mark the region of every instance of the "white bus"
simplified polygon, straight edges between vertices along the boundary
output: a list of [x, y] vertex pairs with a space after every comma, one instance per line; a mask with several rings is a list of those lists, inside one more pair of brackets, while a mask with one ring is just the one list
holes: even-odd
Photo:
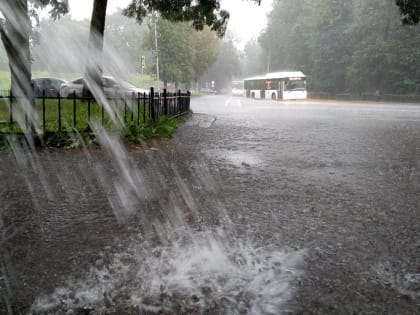
[[234, 96], [244, 96], [244, 82], [239, 80], [236, 80], [231, 82], [231, 95]]
[[244, 86], [246, 93], [246, 97], [248, 97], [259, 99], [271, 99], [275, 100], [279, 99], [288, 100], [307, 99], [306, 81], [306, 77], [301, 71], [290, 71], [288, 72], [278, 72], [268, 73], [264, 75], [244, 79]]

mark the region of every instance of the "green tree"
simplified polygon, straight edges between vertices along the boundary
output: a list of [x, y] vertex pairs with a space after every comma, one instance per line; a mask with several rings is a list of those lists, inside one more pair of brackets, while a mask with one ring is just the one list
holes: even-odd
[[137, 72], [141, 71], [140, 64], [141, 55], [146, 55], [146, 66], [148, 66], [151, 61], [151, 55], [145, 47], [144, 42], [148, 35], [148, 28], [146, 23], [140, 25], [134, 20], [122, 15], [121, 12], [117, 12], [107, 17], [105, 32], [104, 44], [106, 48], [104, 58], [106, 64], [114, 64], [117, 60], [119, 63], [118, 68], [127, 73]]
[[270, 60], [270, 70], [279, 70], [298, 69], [307, 74], [310, 90], [336, 93], [350, 91], [354, 93], [374, 92], [379, 91], [383, 92], [406, 93], [415, 92], [420, 80], [419, 72], [420, 64], [419, 54], [420, 48], [420, 36], [419, 27], [401, 25], [401, 13], [393, 0], [374, 0], [370, 1], [356, 0], [345, 1], [341, 0], [285, 0], [275, 3], [269, 17], [266, 31], [260, 36], [259, 41], [264, 50], [265, 60]]
[[220, 91], [226, 88], [230, 87], [232, 79], [239, 76], [241, 73], [241, 68], [240, 55], [238, 50], [235, 45], [232, 37], [227, 35], [224, 39], [219, 41], [217, 53], [217, 58], [214, 64], [210, 68], [207, 72], [202, 78], [202, 81], [207, 82], [215, 81], [215, 89]]
[[202, 30], [206, 25], [216, 32], [219, 36], [223, 36], [226, 30], [227, 22], [229, 18], [229, 12], [220, 9], [220, 0], [185, 0], [181, 1], [175, 0], [140, 0], [142, 1], [133, 0], [124, 11], [124, 15], [135, 18], [140, 24], [143, 20], [151, 11], [158, 11], [163, 19], [173, 22], [192, 22], [193, 27], [198, 30]]
[[0, 12], [3, 16], [0, 20], [0, 37], [6, 52], [8, 59], [11, 76], [11, 88], [12, 94], [20, 98], [20, 105], [29, 116], [31, 129], [30, 135], [34, 143], [38, 143], [35, 126], [35, 116], [32, 105], [33, 103], [33, 95], [31, 85], [31, 65], [30, 40], [32, 29], [31, 16], [37, 19], [36, 9], [47, 5], [51, 5], [50, 15], [55, 18], [67, 12], [67, 0], [34, 0], [30, 2], [27, 0], [3, 0], [0, 4]]
[[204, 74], [215, 62], [217, 57], [218, 39], [216, 36], [214, 31], [212, 31], [208, 28], [205, 28], [201, 31], [192, 32], [191, 36], [192, 40], [193, 59], [192, 62], [193, 69], [194, 71], [192, 80], [197, 83]]
[[267, 67], [267, 55], [263, 51], [260, 45], [257, 40], [253, 39], [246, 43], [243, 54], [242, 65], [242, 75], [246, 77], [253, 76], [264, 73]]
[[417, 27], [401, 25], [399, 12], [393, 0], [373, 0], [369, 2], [354, 0], [355, 20], [349, 31], [354, 49], [347, 70], [349, 89], [353, 91], [364, 92], [376, 92], [408, 93], [416, 91], [416, 84], [420, 78], [419, 73], [420, 59], [418, 59], [420, 46], [420, 35]]
[[[193, 27], [197, 30], [202, 30], [206, 25], [214, 31], [220, 36], [224, 35], [229, 16], [228, 12], [220, 9], [220, 1], [216, 0], [187, 0], [181, 1], [173, 0], [169, 1], [165, 0], [132, 0], [128, 7], [124, 10], [124, 14], [129, 17], [134, 17], [140, 24], [150, 12], [159, 12], [161, 17], [166, 20], [173, 22], [192, 22]], [[85, 75], [88, 83], [94, 84], [94, 86], [101, 88], [101, 81], [99, 78], [102, 71], [101, 59], [106, 12], [107, 0], [94, 0], [91, 23], [89, 42], [88, 46], [90, 51], [89, 58]], [[261, 0], [251, 0], [259, 3]], [[174, 74], [176, 72], [170, 71]]]
[[[0, 20], [0, 36], [7, 55], [11, 74], [11, 89], [14, 95], [30, 98], [32, 93], [30, 83], [31, 75], [30, 39], [32, 31], [31, 17], [37, 18], [37, 9], [46, 7], [47, 5], [51, 5], [50, 14], [54, 19], [68, 12], [68, 5], [66, 0], [8, 0], [4, 0], [0, 2], [0, 11], [3, 17]], [[29, 108], [29, 104], [24, 106]]]
[[50, 72], [70, 72], [83, 73], [85, 62], [85, 57], [87, 54], [87, 46], [89, 30], [89, 24], [87, 20], [81, 21], [73, 20], [69, 14], [58, 21], [50, 19], [45, 19], [41, 21], [37, 31], [39, 35], [38, 42], [32, 48], [32, 56], [33, 60], [32, 67], [32, 71], [42, 71], [46, 70]]
[[313, 29], [314, 25], [313, 18], [313, 6], [310, 1], [304, 0], [299, 1], [286, 0], [273, 3], [273, 8], [268, 17], [268, 24], [266, 29], [259, 39], [259, 43], [263, 49], [264, 71], [274, 71], [298, 69], [307, 72], [308, 66], [311, 62], [310, 53], [310, 45], [312, 42]]
[[[157, 22], [157, 27], [159, 35], [158, 40], [160, 77], [166, 87], [168, 82], [174, 82], [176, 87], [182, 82], [188, 82], [192, 80], [194, 71], [192, 62], [194, 57], [194, 54], [192, 50], [192, 45], [191, 28], [187, 23], [172, 23], [166, 20], [159, 18]], [[154, 33], [152, 29], [152, 34]]]
[[312, 60], [310, 71], [306, 71], [314, 78], [322, 78], [324, 79], [312, 82], [314, 87], [319, 90], [330, 92], [338, 92], [346, 89], [346, 70], [351, 50], [351, 43], [347, 30], [352, 23], [353, 19], [353, 12], [352, 1], [332, 0], [315, 0], [312, 2], [313, 10], [313, 30], [316, 31], [311, 34], [311, 43], [310, 48]]
[[[161, 18], [157, 18], [156, 26], [158, 38], [159, 76], [164, 82], [165, 87], [169, 83], [175, 83], [176, 87], [180, 83], [184, 83], [188, 84], [197, 81], [214, 62], [216, 57], [219, 40], [213, 31], [208, 28], [204, 28], [203, 31], [195, 31], [189, 23], [170, 22]], [[155, 32], [153, 18], [149, 19], [149, 32], [144, 45], [150, 50], [155, 51]], [[153, 65], [156, 66], [156, 58]]]

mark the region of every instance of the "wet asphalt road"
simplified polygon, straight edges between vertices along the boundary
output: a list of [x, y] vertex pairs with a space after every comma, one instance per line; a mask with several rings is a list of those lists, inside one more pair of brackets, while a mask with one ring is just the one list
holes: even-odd
[[232, 216], [245, 224], [257, 225], [257, 230], [278, 234], [283, 245], [307, 250], [303, 277], [299, 281], [297, 294], [292, 302], [295, 306], [293, 313], [306, 314], [420, 314], [420, 107], [413, 105], [319, 101], [279, 102], [217, 96], [199, 98], [193, 102], [194, 120], [201, 121], [201, 129], [197, 133], [202, 151], [209, 157], [213, 167], [221, 169], [224, 193]]
[[[237, 238], [246, 235], [262, 246], [271, 244], [291, 252], [303, 250], [304, 260], [296, 269], [301, 271], [292, 284], [294, 291], [285, 308], [288, 314], [420, 314], [420, 106], [415, 105], [318, 101], [259, 101], [215, 95], [192, 99], [193, 115], [182, 125], [174, 139], [150, 142], [146, 147], [129, 145], [130, 165], [140, 168], [143, 182], [148, 189], [126, 193], [131, 205], [118, 204], [115, 182], [122, 183], [120, 165], [100, 149], [40, 152], [32, 156], [18, 150], [0, 152], [1, 243], [0, 314], [26, 313], [37, 297], [65, 285], [67, 277], [76, 275], [81, 278], [99, 261], [106, 263], [103, 253], [117, 253], [125, 250], [141, 230], [144, 242], [149, 228], [157, 222], [167, 220], [174, 203], [181, 209], [184, 223], [198, 230], [225, 225], [228, 220]], [[115, 208], [136, 209], [137, 213], [116, 213]], [[110, 314], [137, 314], [139, 312], [117, 311]], [[225, 314], [211, 309], [204, 314]], [[156, 236], [155, 244], [165, 243]], [[173, 195], [183, 196], [174, 202]], [[175, 309], [170, 314], [183, 314]], [[191, 309], [184, 314], [198, 313]], [[137, 195], [147, 195], [144, 200]]]

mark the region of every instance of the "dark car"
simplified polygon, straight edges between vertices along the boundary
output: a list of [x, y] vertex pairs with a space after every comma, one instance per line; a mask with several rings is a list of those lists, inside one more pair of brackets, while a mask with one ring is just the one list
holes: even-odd
[[60, 87], [63, 83], [67, 83], [67, 81], [62, 79], [54, 78], [37, 78], [31, 80], [31, 84], [33, 88], [34, 93], [34, 97], [43, 97], [44, 94], [47, 97], [56, 97], [59, 95], [60, 91]]

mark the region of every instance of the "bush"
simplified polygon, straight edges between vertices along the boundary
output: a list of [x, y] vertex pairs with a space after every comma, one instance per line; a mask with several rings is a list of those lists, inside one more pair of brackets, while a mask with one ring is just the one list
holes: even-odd
[[178, 121], [175, 119], [169, 119], [165, 116], [161, 116], [157, 121], [150, 123], [146, 125], [140, 126], [133, 122], [127, 123], [125, 131], [125, 137], [127, 137], [132, 141], [138, 143], [146, 139], [149, 139], [155, 137], [172, 138], [177, 129], [178, 125]]

